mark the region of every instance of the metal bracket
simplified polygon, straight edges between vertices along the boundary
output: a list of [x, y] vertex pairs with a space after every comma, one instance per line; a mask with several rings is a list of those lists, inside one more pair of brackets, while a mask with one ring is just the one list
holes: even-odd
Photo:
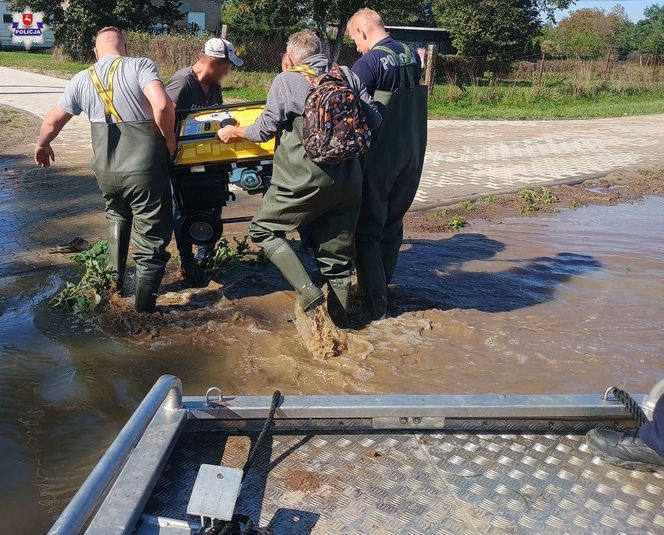
[[[223, 392], [219, 387], [213, 386], [206, 391], [205, 400], [207, 406], [210, 406], [222, 404], [223, 400]], [[210, 396], [213, 392], [217, 392], [217, 400], [212, 400]]]
[[187, 508], [187, 514], [200, 517], [203, 526], [206, 518], [230, 521], [232, 518], [236, 502], [239, 495], [244, 471], [240, 469], [213, 465], [202, 464], [199, 469]]
[[603, 397], [603, 401], [617, 400], [616, 399], [615, 397], [609, 398], [610, 393], [612, 393], [615, 388], [618, 388], [615, 386], [611, 386], [606, 389]]

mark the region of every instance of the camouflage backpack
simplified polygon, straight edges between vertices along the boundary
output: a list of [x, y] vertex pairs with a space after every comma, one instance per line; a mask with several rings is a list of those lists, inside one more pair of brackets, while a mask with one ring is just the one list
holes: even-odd
[[300, 72], [310, 83], [311, 87], [304, 106], [303, 144], [306, 152], [312, 161], [319, 164], [330, 164], [339, 163], [365, 153], [370, 146], [371, 136], [366, 116], [361, 107], [359, 97], [350, 85], [344, 73], [337, 64], [332, 64], [330, 70], [319, 75], [307, 65], [298, 65], [292, 68], [290, 72]]

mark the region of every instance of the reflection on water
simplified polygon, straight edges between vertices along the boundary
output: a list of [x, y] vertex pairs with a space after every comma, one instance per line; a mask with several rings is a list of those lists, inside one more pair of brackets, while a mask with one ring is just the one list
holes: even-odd
[[470, 232], [453, 235], [411, 236], [405, 244], [393, 291], [398, 317], [373, 324], [353, 334], [354, 354], [330, 361], [313, 361], [299, 345], [285, 311], [293, 301], [278, 273], [268, 265], [229, 271], [223, 287], [166, 296], [164, 317], [153, 325], [159, 336], [135, 337], [131, 343], [104, 335], [92, 323], [72, 323], [71, 319], [49, 309], [46, 300], [62, 283], [63, 272], [44, 270], [0, 277], [0, 452], [0, 501], [1, 533], [11, 526], [11, 533], [41, 533], [75, 490], [135, 406], [160, 373], [174, 373], [183, 379], [186, 394], [200, 394], [213, 383], [232, 393], [267, 393], [278, 387], [284, 393], [347, 393], [370, 392], [439, 393], [492, 392], [598, 392], [615, 383], [635, 392], [647, 391], [655, 379], [664, 375], [664, 246], [663, 198], [650, 198], [638, 204], [587, 208], [549, 218], [516, 218], [497, 223], [478, 223]]

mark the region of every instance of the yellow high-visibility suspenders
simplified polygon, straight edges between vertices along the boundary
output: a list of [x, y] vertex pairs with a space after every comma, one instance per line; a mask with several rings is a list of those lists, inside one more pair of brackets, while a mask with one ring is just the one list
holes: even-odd
[[111, 116], [116, 124], [124, 121], [115, 107], [113, 101], [113, 79], [119, 64], [122, 61], [123, 57], [117, 57], [112, 63], [108, 72], [106, 86], [103, 85], [93, 65], [88, 68], [89, 73], [91, 77], [93, 85], [96, 91], [103, 103], [107, 124]]

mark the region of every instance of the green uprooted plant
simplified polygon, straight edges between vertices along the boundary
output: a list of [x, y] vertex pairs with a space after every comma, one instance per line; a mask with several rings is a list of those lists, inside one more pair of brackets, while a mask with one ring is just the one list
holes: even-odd
[[237, 261], [242, 261], [246, 260], [248, 249], [249, 251], [248, 235], [241, 238], [233, 237], [234, 247], [226, 237], [222, 237], [219, 242], [211, 259], [210, 264], [210, 269], [218, 269], [229, 265]]
[[558, 199], [550, 189], [545, 187], [541, 187], [538, 189], [524, 188], [518, 191], [518, 197], [525, 201], [525, 211], [537, 211], [547, 206], [555, 205], [558, 201]]
[[468, 223], [465, 217], [459, 215], [455, 215], [455, 216], [451, 218], [448, 224], [451, 229], [455, 231], [458, 231], [466, 227]]
[[78, 265], [82, 276], [77, 284], [67, 282], [62, 290], [52, 298], [50, 304], [55, 308], [79, 315], [83, 315], [91, 312], [108, 299], [112, 283], [112, 274], [111, 269], [108, 265], [108, 242], [103, 240], [97, 242], [89, 249], [73, 256], [72, 260]]

